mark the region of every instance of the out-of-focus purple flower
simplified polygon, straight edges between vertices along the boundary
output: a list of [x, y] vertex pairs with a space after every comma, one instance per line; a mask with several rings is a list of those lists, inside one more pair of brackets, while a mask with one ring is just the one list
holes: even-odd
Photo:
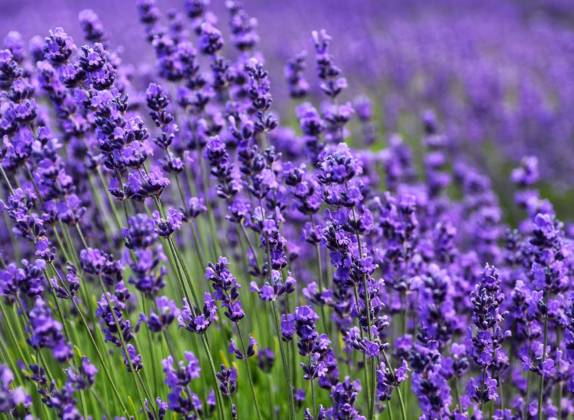
[[179, 315], [179, 310], [174, 301], [165, 296], [156, 297], [156, 305], [157, 311], [152, 311], [149, 316], [144, 319], [152, 332], [160, 332], [169, 327], [169, 326]]
[[289, 60], [285, 66], [284, 73], [285, 78], [288, 84], [290, 96], [297, 99], [304, 98], [307, 94], [309, 90], [309, 85], [303, 76], [306, 66], [305, 61], [306, 57], [306, 53], [303, 51]]
[[20, 387], [13, 387], [14, 377], [13, 373], [7, 365], [1, 364], [0, 367], [0, 392], [1, 396], [0, 401], [0, 412], [5, 413], [12, 413], [19, 405], [26, 409], [31, 405], [32, 401], [31, 397], [25, 392], [24, 388]]
[[34, 306], [29, 314], [30, 324], [30, 336], [29, 341], [31, 346], [36, 349], [47, 348], [51, 350], [54, 358], [60, 362], [64, 362], [68, 360], [72, 357], [72, 348], [66, 340], [63, 330], [62, 324], [53, 318], [49, 307], [45, 301], [39, 296], [34, 302]]

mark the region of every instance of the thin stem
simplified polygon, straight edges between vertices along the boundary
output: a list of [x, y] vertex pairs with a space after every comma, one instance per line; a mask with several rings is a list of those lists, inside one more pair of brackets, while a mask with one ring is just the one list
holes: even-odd
[[[544, 391], [544, 386], [545, 380], [543, 371], [541, 371], [538, 400], [538, 419], [542, 419], [542, 410]], [[544, 317], [544, 326], [543, 351], [541, 363], [541, 367], [543, 365], [546, 359], [547, 353], [548, 329], [548, 314], [546, 313]], [[546, 295], [544, 299], [546, 305], [547, 300]]]
[[[401, 415], [403, 420], [407, 420], [405, 404], [404, 403], [404, 399], [400, 387], [397, 387], [397, 394], [399, 399], [401, 410]], [[385, 351], [383, 349], [382, 353], [386, 365], [393, 376], [395, 375], [395, 373], [394, 369], [391, 364]]]
[[125, 341], [123, 335], [123, 331], [120, 324], [115, 312], [115, 308], [110, 299], [108, 293], [107, 289], [101, 276], [98, 276], [99, 281], [101, 286], [103, 290], [103, 293], [115, 323], [118, 333], [120, 340], [121, 346], [127, 359], [129, 367], [134, 374], [136, 379], [136, 387], [138, 391], [138, 395], [142, 406], [145, 412], [146, 407], [144, 401], [144, 399], [141, 394], [140, 385], [149, 401], [151, 405], [154, 400], [153, 400], [149, 391], [145, 385], [134, 365], [130, 355]]
[[[363, 361], [363, 369], [365, 382], [366, 392], [366, 400], [367, 406], [370, 410], [370, 395], [369, 388], [370, 384], [369, 377], [369, 371], [367, 365], [367, 360], [366, 355], [363, 351], [362, 355]], [[358, 287], [355, 285], [353, 289], [354, 293], [355, 302], [357, 307], [359, 306], [359, 296]], [[359, 329], [361, 340], [364, 336], [364, 333], [362, 329]]]
[[[561, 419], [562, 410], [561, 406], [561, 402], [563, 393], [563, 382], [561, 379], [558, 384], [558, 389], [557, 404], [556, 402], [558, 412], [557, 415], [557, 419]], [[557, 346], [559, 346], [561, 342], [561, 330], [559, 325], [558, 324], [557, 331], [557, 336], [556, 340]]]
[[[312, 398], [313, 412], [313, 413], [314, 418], [317, 414], [317, 408], [314, 383], [313, 377], [312, 379], [311, 377], [310, 384]], [[309, 355], [309, 359], [310, 359], [312, 358]], [[310, 364], [310, 360], [309, 361]]]
[[273, 319], [275, 328], [279, 342], [279, 347], [283, 366], [288, 388], [289, 406], [289, 417], [293, 420], [295, 413], [293, 398], [293, 387], [291, 382], [291, 378], [288, 364], [284, 348], [282, 344], [281, 338], [281, 330], [279, 326], [279, 321], [276, 308], [276, 303], [273, 301], [271, 304]]
[[2, 317], [6, 322], [4, 323], [12, 341], [16, 347], [20, 355], [20, 359], [25, 362], [28, 363], [23, 351], [17, 338], [14, 332], [11, 327], [13, 324], [9, 321], [8, 314], [5, 309], [3, 303], [0, 303], [0, 309], [2, 312]]
[[215, 222], [211, 205], [208, 194], [209, 188], [209, 177], [207, 168], [205, 167], [205, 163], [200, 152], [199, 157], [200, 164], [199, 168], [203, 182], [203, 191], [205, 204], [208, 209], [207, 215], [208, 219], [208, 225], [212, 241], [211, 242], [213, 253], [214, 258], [221, 254], [218, 249], [220, 249], [218, 237], [215, 228]]
[[[121, 227], [122, 225], [113, 199], [110, 193], [108, 188], [107, 183], [99, 167], [97, 167], [97, 174], [100, 181], [105, 194], [109, 205], [111, 209], [115, 224], [119, 232], [121, 232]], [[122, 182], [120, 177], [118, 181]], [[126, 223], [127, 221], [127, 214], [126, 216]], [[122, 191], [123, 189], [123, 183], [122, 185]]]
[[244, 235], [250, 250], [254, 257], [255, 258], [257, 259], [257, 254], [252, 243], [247, 231], [246, 230], [243, 221], [241, 221], [240, 224], [241, 230]]
[[[365, 304], [365, 309], [367, 317], [367, 332], [369, 340], [372, 340], [372, 334], [371, 330], [372, 320], [371, 322], [370, 296], [366, 274], [362, 273], [362, 281]], [[369, 383], [365, 385], [372, 388], [368, 390], [369, 418], [372, 418], [374, 410], [375, 390]], [[363, 251], [361, 238], [359, 232], [355, 231], [359, 255], [359, 259], [363, 260]], [[371, 360], [371, 375], [375, 375], [375, 371], [374, 360]], [[357, 220], [356, 212], [354, 206], [351, 209], [353, 220]], [[367, 369], [366, 364], [364, 369]]]
[[[221, 419], [225, 419], [223, 408], [223, 401], [220, 390], [218, 386], [216, 372], [215, 364], [213, 360], [207, 338], [204, 334], [200, 334], [202, 344], [210, 365], [210, 369], [214, 383], [214, 387], [216, 395], [218, 412]], [[190, 295], [187, 289], [186, 284], [183, 279], [181, 263], [175, 255], [177, 251], [170, 238], [168, 238], [168, 243], [170, 251], [169, 254], [173, 254], [173, 258], [168, 255], [169, 262], [175, 272], [181, 288], [191, 308], [192, 312], [195, 312], [192, 306]], [[192, 289], [192, 293], [194, 297], [193, 301], [199, 306], [199, 301], [193, 291], [193, 285], [190, 280], [190, 286]]]
[[179, 265], [185, 276], [187, 284], [188, 284], [192, 294], [193, 300], [198, 307], [199, 305], [199, 299], [194, 287], [192, 279], [186, 267], [180, 254], [171, 237], [168, 238], [168, 243], [174, 256], [176, 261]]
[[74, 305], [80, 316], [81, 320], [85, 327], [91, 342], [94, 347], [98, 358], [103, 367], [104, 373], [112, 387], [113, 392], [120, 403], [125, 413], [127, 414], [128, 410], [123, 401], [117, 388], [115, 384], [115, 380], [111, 376], [107, 363], [107, 359], [104, 358], [98, 345], [91, 331], [84, 315], [79, 307], [72, 298]]
[[2, 175], [9, 189], [11, 194], [15, 193], [14, 192], [14, 190], [10, 181], [3, 167], [0, 164], [0, 172]]
[[[275, 301], [271, 301], [272, 305], [273, 316], [276, 332], [279, 339], [279, 345], [284, 369], [286, 376], [288, 388], [289, 406], [290, 418], [294, 418], [295, 412], [293, 393], [294, 390], [291, 376], [289, 372], [289, 367], [284, 349], [282, 343], [281, 336], [281, 332], [278, 314]], [[272, 279], [272, 263], [269, 242], [267, 236], [265, 239], [268, 270], [267, 268], [270, 284]], [[265, 209], [261, 200], [259, 200], [260, 207], [263, 215], [263, 219], [266, 219]]]
[[[190, 228], [192, 233], [192, 237], [194, 242], [194, 247], [200, 263], [203, 270], [205, 267], [205, 260], [202, 253], [201, 249], [198, 235], [196, 234], [193, 222], [193, 218], [190, 222]], [[174, 176], [182, 204], [187, 213], [189, 212], [188, 204], [185, 199], [184, 191], [182, 187], [177, 172]], [[172, 160], [171, 153], [166, 149], [167, 154], [170, 161]]]
[[[325, 287], [323, 276], [323, 268], [321, 252], [320, 247], [318, 241], [315, 246], [317, 256], [318, 268], [318, 277], [319, 291], [322, 296], [323, 290], [324, 285]], [[321, 322], [322, 320], [323, 327], [326, 332], [328, 332], [327, 325], [325, 310], [324, 305], [320, 303]], [[316, 227], [315, 222], [313, 215], [310, 216], [313, 230], [315, 231]]]
[[216, 397], [218, 402], [217, 404], [219, 408], [220, 414], [220, 418], [225, 419], [223, 408], [223, 399], [217, 381], [216, 370], [212, 355], [211, 354], [208, 340], [205, 334], [201, 334], [202, 342], [203, 343], [206, 355], [207, 355], [215, 386]]
[[244, 357], [244, 361], [246, 368], [250, 386], [253, 398], [254, 405], [256, 410], [257, 416], [260, 420], [262, 417], [259, 406], [252, 377], [251, 369], [250, 369], [246, 346], [242, 335], [241, 331], [237, 322], [235, 324], [238, 334], [239, 339], [241, 344], [242, 350]]
[[[145, 328], [146, 330], [146, 336], [148, 343], [148, 347], [150, 351], [151, 358], [154, 362], [156, 360], [154, 348], [155, 348], [152, 338], [151, 332], [149, 328]], [[152, 369], [152, 381], [154, 394], [157, 395], [158, 393], [158, 384], [157, 369]], [[142, 293], [142, 308], [144, 313], [147, 314], [148, 312], [147, 304], [145, 295]]]
[[453, 386], [455, 395], [456, 403], [456, 408], [460, 413], [461, 409], [462, 405], [461, 406], [460, 393], [458, 387], [458, 379], [455, 375], [454, 380], [454, 384]]

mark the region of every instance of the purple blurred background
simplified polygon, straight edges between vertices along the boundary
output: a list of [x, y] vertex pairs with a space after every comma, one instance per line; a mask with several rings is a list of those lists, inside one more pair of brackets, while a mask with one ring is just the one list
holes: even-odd
[[[243, 0], [246, 11], [258, 20], [259, 44], [271, 73], [276, 109], [285, 104], [286, 86], [282, 79], [283, 66], [286, 60], [303, 49], [312, 50], [310, 30], [324, 28], [332, 35], [335, 58], [349, 80], [350, 92], [369, 91], [381, 118], [381, 131], [386, 135], [394, 131], [413, 134], [421, 111], [430, 107], [437, 112], [447, 131], [461, 147], [492, 142], [513, 161], [527, 154], [535, 154], [540, 157], [543, 176], [567, 187], [574, 187], [574, 174], [570, 163], [574, 154], [574, 85], [572, 78], [574, 63], [573, 0], [479, 0]], [[124, 61], [137, 65], [153, 62], [153, 52], [144, 40], [144, 31], [138, 20], [135, 0], [0, 0], [0, 36], [17, 29], [26, 39], [37, 34], [45, 37], [49, 29], [61, 26], [80, 43], [81, 37], [77, 17], [80, 10], [91, 8], [100, 16], [113, 47], [122, 47]], [[211, 8], [221, 18], [217, 26], [227, 32], [227, 15], [223, 0], [212, 0]], [[164, 14], [172, 7], [183, 11], [184, 0], [159, 0], [158, 4]], [[479, 159], [488, 160], [484, 147], [468, 147]], [[313, 81], [314, 65], [309, 62], [308, 77]]]

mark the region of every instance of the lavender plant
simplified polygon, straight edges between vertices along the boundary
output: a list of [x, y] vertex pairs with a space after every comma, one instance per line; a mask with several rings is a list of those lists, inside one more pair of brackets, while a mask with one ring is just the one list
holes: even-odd
[[[411, 419], [494, 419], [569, 418], [574, 415], [574, 307], [572, 234], [537, 187], [540, 176], [537, 157], [525, 157], [511, 175], [516, 201], [512, 209], [502, 208], [489, 177], [460, 153], [434, 113], [426, 111], [420, 119], [422, 137], [414, 149], [396, 133], [386, 140], [377, 129], [377, 111], [367, 96], [352, 97], [327, 31], [314, 31], [308, 38], [315, 57], [295, 50], [283, 67], [290, 98], [276, 105], [256, 21], [237, 0], [226, 1], [228, 30], [224, 30], [207, 0], [185, 0], [182, 10], [164, 10], [153, 0], [137, 0], [142, 35], [155, 59], [141, 72], [122, 62], [122, 53], [95, 12], [85, 9], [78, 17], [83, 39], [77, 43], [61, 27], [32, 40], [27, 48], [22, 37], [11, 31], [0, 51], [0, 211], [0, 412], [8, 418], [168, 418]], [[288, 108], [296, 118], [281, 124], [278, 111]], [[318, 84], [314, 87], [307, 73], [314, 63]], [[511, 224], [506, 216], [510, 210], [519, 220]]]

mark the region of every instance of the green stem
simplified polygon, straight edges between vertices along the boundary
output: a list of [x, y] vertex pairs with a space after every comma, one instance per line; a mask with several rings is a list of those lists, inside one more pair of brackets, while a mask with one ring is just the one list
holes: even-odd
[[[399, 399], [401, 410], [401, 415], [403, 420], [406, 420], [407, 418], [406, 414], [406, 410], [403, 396], [400, 387], [397, 387], [397, 394]], [[385, 351], [383, 349], [382, 353], [385, 363], [387, 366], [392, 375], [395, 376], [395, 372]]]
[[259, 406], [252, 377], [251, 369], [250, 369], [248, 356], [247, 354], [247, 350], [241, 331], [237, 322], [235, 322], [236, 330], [237, 328], [238, 335], [241, 345], [244, 357], [244, 361], [246, 368], [253, 399], [254, 404], [256, 411], [258, 419], [262, 420], [262, 417]]
[[[365, 307], [367, 318], [367, 332], [369, 340], [372, 340], [371, 324], [372, 325], [370, 309], [370, 296], [366, 274], [363, 272], [362, 279], [362, 283], [364, 291]], [[367, 381], [367, 387], [369, 418], [373, 418], [375, 395], [375, 387]], [[363, 251], [361, 238], [359, 233], [357, 230], [356, 235], [359, 257], [362, 261], [363, 257]], [[375, 369], [374, 360], [371, 360], [371, 364], [370, 368], [372, 377], [375, 375]], [[353, 220], [357, 220], [356, 212], [354, 206], [351, 208]], [[366, 365], [364, 369], [368, 369]]]
[[281, 329], [280, 329], [278, 316], [276, 308], [276, 303], [273, 301], [271, 304], [273, 319], [276, 332], [279, 342], [279, 346], [283, 367], [286, 378], [287, 385], [288, 389], [289, 407], [289, 418], [294, 419], [295, 413], [294, 403], [293, 398], [293, 387], [291, 381], [291, 377], [287, 360], [284, 347], [283, 348], [281, 337]]
[[457, 412], [458, 411], [461, 412], [461, 407], [460, 393], [458, 387], [458, 379], [455, 375], [454, 380], [454, 387], [453, 385], [455, 395]]
[[[557, 404], [556, 404], [558, 412], [557, 418], [560, 420], [562, 414], [561, 403], [563, 392], [563, 382], [561, 379], [558, 384], [558, 389]], [[559, 346], [561, 342], [561, 330], [559, 326], [557, 328], [557, 337], [556, 341], [558, 347]]]
[[[101, 183], [109, 205], [111, 209], [115, 224], [120, 233], [122, 225], [112, 196], [107, 185], [107, 183], [101, 171], [100, 167], [97, 167], [97, 173], [98, 177]], [[117, 179], [122, 183], [121, 177]], [[127, 223], [127, 216], [126, 221]], [[122, 188], [123, 190], [123, 185]]]
[[142, 388], [150, 404], [153, 404], [154, 399], [152, 398], [150, 393], [134, 365], [128, 350], [119, 321], [115, 312], [115, 308], [108, 295], [107, 289], [101, 276], [98, 276], [99, 281], [103, 291], [103, 293], [115, 323], [122, 348], [127, 359], [129, 367], [134, 374], [136, 379], [135, 381], [139, 399], [145, 413], [146, 409], [144, 399], [141, 393]]
[[[314, 417], [317, 416], [317, 408], [314, 383], [313, 377], [312, 379], [311, 377], [310, 384], [312, 398], [313, 414]], [[310, 359], [311, 359], [310, 355], [309, 358]]]
[[[323, 276], [323, 269], [322, 258], [319, 243], [315, 243], [315, 247], [317, 256], [318, 268], [318, 277], [319, 291], [322, 295], [323, 291], [323, 287], [325, 286]], [[320, 304], [321, 321], [322, 321], [324, 331], [328, 333], [327, 324], [327, 318], [325, 312], [324, 304]], [[313, 215], [311, 215], [311, 222], [313, 230], [317, 229], [316, 228], [315, 223]]]
[[[211, 372], [217, 401], [217, 407], [220, 419], [225, 419], [223, 408], [223, 399], [218, 385], [215, 366], [208, 342], [205, 334], [200, 334], [202, 345], [203, 343], [204, 350], [209, 362]], [[170, 263], [176, 274], [176, 277], [193, 313], [194, 311], [191, 298], [186, 286], [186, 283], [183, 279], [181, 263], [180, 263], [175, 255], [178, 252], [170, 238], [168, 238], [168, 243], [171, 255], [173, 252], [173, 258], [169, 257]], [[190, 285], [194, 298], [193, 302], [196, 302], [196, 305], [199, 306], [199, 301], [193, 291], [193, 285], [190, 280]]]
[[[542, 410], [544, 391], [544, 374], [545, 373], [541, 372], [538, 400], [538, 419], [542, 419]], [[546, 359], [548, 335], [548, 316], [549, 315], [545, 314], [544, 319], [543, 353], [542, 355], [541, 366], [543, 365]], [[546, 304], [547, 299], [545, 295], [544, 300]]]
[[[152, 337], [151, 332], [149, 328], [145, 328], [146, 330], [146, 336], [148, 343], [148, 347], [150, 351], [151, 360], [156, 362], [155, 351], [155, 345], [152, 341]], [[152, 369], [152, 381], [154, 394], [157, 395], [158, 393], [158, 377], [156, 369]], [[148, 312], [146, 297], [142, 294], [142, 304], [143, 311], [146, 315]]]
[[[276, 302], [272, 301], [273, 318], [278, 339], [279, 339], [279, 345], [284, 369], [287, 381], [289, 402], [289, 408], [290, 418], [293, 419], [295, 415], [294, 397], [293, 394], [294, 390], [291, 375], [289, 371], [289, 366], [281, 338], [281, 332], [278, 311], [276, 307]], [[265, 238], [269, 280], [271, 284], [272, 270], [272, 265], [270, 247], [268, 238]], [[266, 220], [265, 209], [260, 198], [259, 202], [263, 217]]]

